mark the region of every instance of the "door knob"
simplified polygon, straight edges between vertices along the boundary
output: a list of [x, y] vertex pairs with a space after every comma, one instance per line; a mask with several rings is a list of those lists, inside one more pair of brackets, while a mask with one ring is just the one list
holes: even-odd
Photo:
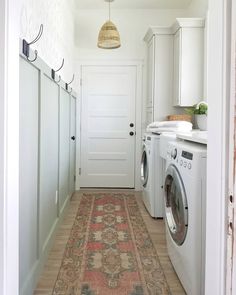
[[130, 127], [134, 127], [134, 123], [130, 123]]
[[129, 134], [131, 135], [129, 136], [133, 136], [134, 134], [135, 133], [131, 131]]
[[73, 136], [70, 138], [74, 141], [75, 140], [75, 136]]

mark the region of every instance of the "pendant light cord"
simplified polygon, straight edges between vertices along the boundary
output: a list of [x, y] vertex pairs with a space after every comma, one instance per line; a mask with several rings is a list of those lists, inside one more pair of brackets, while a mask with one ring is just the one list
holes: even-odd
[[109, 22], [110, 20], [110, 15], [111, 17], [110, 8], [110, 0], [109, 3]]

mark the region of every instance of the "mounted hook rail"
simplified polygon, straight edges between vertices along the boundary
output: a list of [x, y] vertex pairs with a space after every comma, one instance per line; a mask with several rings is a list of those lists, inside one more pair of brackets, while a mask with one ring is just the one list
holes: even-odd
[[38, 51], [36, 50], [34, 51], [35, 55], [36, 56], [32, 59], [29, 59], [30, 51], [30, 45], [31, 45], [37, 42], [41, 37], [43, 33], [43, 24], [41, 24], [40, 27], [38, 34], [34, 40], [30, 42], [27, 42], [24, 38], [23, 41], [23, 46], [22, 51], [25, 56], [26, 56], [28, 61], [32, 62], [36, 61], [36, 60], [38, 56]]
[[52, 69], [51, 72], [51, 76], [53, 80], [57, 83], [59, 83], [61, 79], [61, 76], [59, 76], [59, 80], [57, 81], [55, 80], [56, 72], [58, 72], [63, 68], [64, 64], [64, 58], [63, 58], [61, 66], [56, 70]]
[[[68, 88], [71, 83], [72, 85], [73, 80], [74, 81], [75, 76], [74, 73], [72, 79], [69, 83], [65, 83], [65, 87], [68, 92]], [[71, 93], [71, 92], [70, 91], [70, 93]]]

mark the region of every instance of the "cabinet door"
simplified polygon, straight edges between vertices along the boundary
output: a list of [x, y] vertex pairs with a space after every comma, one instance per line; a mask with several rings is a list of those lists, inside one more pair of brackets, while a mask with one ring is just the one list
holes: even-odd
[[153, 116], [153, 108], [151, 107], [147, 108], [146, 109], [146, 125], [148, 125], [154, 121]]
[[181, 103], [180, 98], [181, 100], [180, 93], [181, 89], [180, 88], [180, 78], [181, 80], [180, 71], [180, 62], [182, 53], [181, 46], [181, 41], [182, 33], [181, 29], [175, 34], [174, 39], [174, 76], [173, 95], [173, 104], [174, 106], [178, 106], [182, 104]]
[[191, 106], [195, 104], [204, 99], [203, 96], [204, 72], [204, 67], [203, 69], [204, 61], [204, 28], [182, 28], [182, 37], [181, 44], [182, 42], [181, 57], [181, 93], [180, 106]]
[[153, 101], [154, 89], [155, 71], [155, 36], [153, 36], [153, 37], [149, 43], [148, 44], [148, 57], [147, 80], [147, 106], [148, 108], [153, 107]]
[[191, 106], [197, 103], [201, 100], [203, 100], [204, 69], [203, 67], [204, 55], [204, 28], [190, 28], [182, 28], [175, 34], [174, 39], [174, 86], [173, 84], [174, 92], [174, 99], [173, 106], [179, 106], [186, 107]]

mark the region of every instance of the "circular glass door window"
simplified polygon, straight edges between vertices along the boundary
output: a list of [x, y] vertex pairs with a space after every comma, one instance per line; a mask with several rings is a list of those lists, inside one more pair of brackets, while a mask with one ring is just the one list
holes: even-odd
[[147, 185], [148, 177], [148, 162], [146, 149], [144, 149], [142, 154], [141, 163], [141, 181], [143, 186], [145, 187]]
[[167, 224], [171, 235], [176, 244], [181, 245], [184, 243], [187, 234], [188, 226], [188, 208], [186, 195], [184, 185], [179, 173], [177, 169], [174, 165], [170, 165], [167, 170], [165, 182], [165, 214]]

